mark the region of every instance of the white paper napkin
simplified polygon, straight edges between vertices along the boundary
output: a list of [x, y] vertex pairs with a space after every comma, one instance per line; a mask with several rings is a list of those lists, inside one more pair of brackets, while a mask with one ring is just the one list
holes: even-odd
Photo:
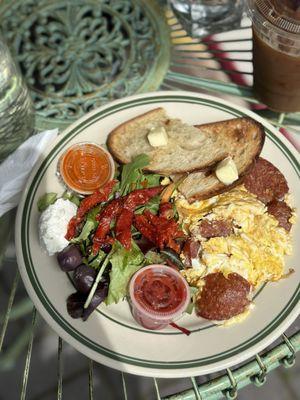
[[58, 129], [54, 129], [39, 133], [30, 137], [23, 143], [10, 155], [0, 164], [0, 217], [7, 212], [18, 205], [22, 191], [32, 169], [39, 157], [47, 147], [56, 137], [58, 133]]

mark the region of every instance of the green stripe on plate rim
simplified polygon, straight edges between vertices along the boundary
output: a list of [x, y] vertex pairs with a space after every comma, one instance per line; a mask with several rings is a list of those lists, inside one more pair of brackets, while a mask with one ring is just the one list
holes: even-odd
[[[183, 333], [181, 332], [166, 332], [156, 331], [154, 330], [152, 331], [128, 325], [117, 320], [108, 315], [102, 311], [98, 309], [96, 309], [97, 312], [106, 318], [115, 323], [129, 329], [141, 332], [148, 334], [165, 335], [183, 335]], [[217, 328], [218, 328], [218, 324], [209, 324], [194, 330], [188, 329], [192, 333], [203, 331], [208, 329]], [[266, 287], [267, 283], [264, 283], [257, 291], [254, 296], [252, 300], [255, 300], [262, 292], [265, 287]], [[72, 284], [73, 284], [71, 278], [68, 276]]]
[[[77, 341], [91, 349], [109, 358], [134, 365], [148, 368], [167, 369], [188, 368], [206, 365], [218, 362], [244, 351], [264, 338], [274, 330], [288, 315], [298, 302], [299, 285], [288, 303], [272, 322], [269, 323], [264, 329], [254, 336], [243, 343], [233, 348], [213, 356], [198, 359], [175, 362], [165, 362], [141, 359], [124, 355], [105, 348], [87, 338], [80, 333], [61, 316], [53, 306], [47, 297], [36, 276], [30, 253], [28, 236], [29, 230], [29, 221], [31, 213], [33, 200], [39, 184], [49, 165], [66, 144], [79, 133], [95, 122], [118, 111], [140, 105], [153, 104], [163, 102], [181, 102], [207, 105], [228, 112], [234, 116], [244, 116], [243, 112], [235, 109], [230, 106], [222, 104], [210, 99], [200, 99], [188, 96], [180, 95], [167, 95], [163, 96], [156, 96], [131, 100], [127, 102], [111, 106], [93, 115], [81, 123], [65, 135], [62, 139], [50, 152], [43, 162], [35, 175], [29, 188], [24, 204], [21, 228], [21, 240], [23, 257], [26, 270], [28, 277], [35, 292], [40, 301], [48, 313], [58, 325]], [[264, 128], [268, 137], [284, 154], [296, 172], [299, 177], [300, 169], [296, 158], [284, 144], [268, 128]]]
[[[138, 328], [121, 322], [115, 319], [108, 315], [100, 309], [96, 309], [96, 313], [97, 312], [104, 317], [117, 324], [132, 330], [142, 332], [147, 334], [164, 335], [183, 335], [183, 333], [179, 331], [172, 332], [168, 332], [156, 331], [155, 330], [151, 331], [144, 328]], [[191, 333], [199, 332], [205, 330], [214, 328], [218, 328], [218, 324], [209, 324], [202, 327], [193, 330], [189, 329]], [[263, 283], [254, 295], [252, 300], [255, 300], [260, 294], [263, 290], [267, 284], [268, 283]], [[66, 274], [68, 279], [74, 288], [75, 290], [75, 286], [71, 277], [67, 272]]]

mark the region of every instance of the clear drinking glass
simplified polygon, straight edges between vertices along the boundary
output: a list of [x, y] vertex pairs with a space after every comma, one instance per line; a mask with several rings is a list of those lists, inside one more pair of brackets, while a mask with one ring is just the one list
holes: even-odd
[[254, 90], [258, 98], [270, 108], [275, 111], [282, 112], [295, 112], [300, 111], [300, 0], [247, 0], [247, 12], [252, 21], [253, 35], [253, 66]]
[[202, 37], [211, 34], [234, 29], [240, 26], [242, 16], [244, 8], [244, 0], [169, 0], [171, 8], [181, 24], [190, 36], [195, 37]]
[[2, 161], [24, 141], [29, 135], [33, 133], [34, 125], [34, 115], [32, 103], [28, 90], [23, 80], [20, 72], [13, 60], [11, 56], [8, 48], [0, 34], [0, 162]]

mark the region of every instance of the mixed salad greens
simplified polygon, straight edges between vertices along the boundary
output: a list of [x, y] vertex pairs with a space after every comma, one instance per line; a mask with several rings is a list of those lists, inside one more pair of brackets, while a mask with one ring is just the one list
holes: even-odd
[[[106, 305], [117, 303], [126, 297], [128, 284], [133, 274], [141, 267], [155, 263], [166, 264], [173, 268], [179, 269], [184, 268], [179, 255], [185, 236], [178, 223], [178, 216], [172, 201], [171, 195], [175, 188], [174, 184], [161, 185], [163, 177], [157, 174], [145, 174], [142, 170], [149, 162], [148, 156], [143, 154], [138, 156], [130, 163], [119, 168], [114, 179], [90, 196], [81, 197], [65, 192], [62, 197], [75, 203], [78, 207], [76, 216], [69, 222], [68, 231], [65, 237], [69, 240], [69, 245], [57, 254], [58, 263], [62, 270], [68, 273], [77, 291], [67, 298], [67, 308], [70, 315], [74, 318], [81, 318], [85, 321], [99, 304], [104, 301]], [[47, 193], [38, 200], [38, 209], [43, 212], [49, 205], [55, 203], [58, 197], [56, 193]]]

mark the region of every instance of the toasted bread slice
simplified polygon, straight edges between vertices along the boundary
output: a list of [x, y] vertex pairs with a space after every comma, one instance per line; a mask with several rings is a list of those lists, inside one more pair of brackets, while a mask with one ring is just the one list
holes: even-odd
[[[245, 175], [247, 174], [247, 170], [237, 181], [230, 185], [225, 185], [219, 181], [213, 172], [205, 173], [207, 172], [199, 171], [187, 175], [183, 182], [178, 186], [178, 191], [187, 199], [190, 204], [197, 200], [202, 200], [207, 199], [230, 190], [239, 184], [241, 184]], [[176, 179], [182, 178], [182, 175], [177, 175]], [[251, 169], [252, 164], [251, 163], [249, 170]]]
[[[214, 172], [214, 168], [209, 168], [204, 171], [198, 171], [188, 174], [182, 183], [178, 187], [179, 192], [181, 192], [190, 203], [199, 200], [207, 199], [221, 193], [225, 192], [242, 183], [244, 178], [251, 169], [255, 161], [259, 156], [263, 146], [265, 137], [264, 131], [262, 125], [250, 118], [237, 118], [237, 119], [196, 126], [201, 130], [208, 132], [212, 135], [219, 135], [218, 132], [224, 129], [228, 130], [231, 126], [235, 131], [236, 137], [236, 152], [231, 152], [229, 153], [232, 157], [237, 167], [239, 175], [239, 179], [230, 185], [225, 185], [219, 181]], [[253, 131], [253, 135], [255, 136], [255, 130], [257, 130], [257, 134], [260, 138], [261, 142], [257, 148], [257, 152], [251, 151], [253, 152], [248, 153], [249, 150], [254, 150], [252, 146], [247, 147], [247, 143], [243, 143], [243, 146], [239, 147], [238, 145], [239, 137], [243, 139], [243, 130]], [[176, 180], [181, 176], [177, 175]], [[234, 129], [234, 123], [236, 123], [236, 127]]]
[[[239, 175], [244, 175], [256, 157], [260, 154], [264, 141], [264, 131], [261, 125], [250, 118], [238, 118], [194, 127], [184, 123], [178, 119], [170, 119], [163, 108], [157, 108], [128, 121], [115, 128], [109, 135], [107, 144], [110, 151], [119, 163], [127, 163], [138, 154], [145, 153], [150, 156], [150, 163], [146, 170], [166, 175], [187, 173], [212, 169], [221, 160], [230, 155], [238, 165]], [[147, 136], [151, 128], [162, 126], [166, 129], [168, 136], [168, 142], [167, 146], [152, 147], [149, 143]], [[210, 182], [208, 186], [213, 186]]]

